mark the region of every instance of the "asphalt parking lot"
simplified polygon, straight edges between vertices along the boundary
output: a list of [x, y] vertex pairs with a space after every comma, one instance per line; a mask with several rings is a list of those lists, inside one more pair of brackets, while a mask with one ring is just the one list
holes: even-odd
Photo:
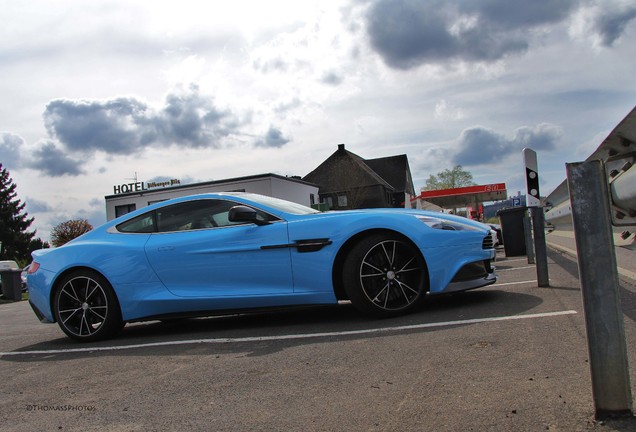
[[[496, 285], [451, 296], [430, 298], [418, 312], [398, 319], [371, 320], [361, 316], [349, 305], [288, 310], [282, 312], [186, 320], [167, 324], [155, 322], [129, 325], [115, 340], [80, 345], [65, 337], [56, 325], [39, 324], [26, 302], [0, 304], [0, 429], [8, 431], [37, 430], [86, 431], [96, 430], [127, 431], [169, 430], [264, 431], [285, 430], [314, 431], [482, 431], [487, 430], [636, 431], [635, 419], [595, 422], [584, 322], [576, 263], [565, 254], [549, 251], [550, 288], [537, 288], [535, 267], [523, 257], [505, 258], [499, 250], [498, 272], [501, 277]], [[626, 335], [631, 365], [632, 393], [636, 395], [636, 287], [626, 279], [621, 286]]]

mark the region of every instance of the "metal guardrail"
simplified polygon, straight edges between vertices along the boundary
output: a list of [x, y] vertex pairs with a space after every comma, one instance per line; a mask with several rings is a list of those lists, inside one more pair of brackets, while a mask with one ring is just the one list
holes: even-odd
[[[632, 249], [636, 249], [636, 228], [626, 228], [636, 224], [636, 160], [636, 106], [615, 128], [593, 153], [585, 161], [600, 160], [604, 162], [607, 170], [612, 204], [612, 212], [613, 234], [615, 245]], [[567, 181], [566, 179], [543, 200], [543, 204], [547, 210], [545, 214], [546, 223], [549, 231], [554, 230], [572, 231], [572, 210]]]
[[547, 210], [545, 218], [554, 235], [571, 236], [575, 239], [588, 342], [589, 357], [596, 417], [633, 415], [631, 387], [620, 295], [616, 250], [615, 246], [634, 248], [636, 240], [636, 155], [636, 106], [585, 161], [566, 164], [567, 179], [542, 201]]

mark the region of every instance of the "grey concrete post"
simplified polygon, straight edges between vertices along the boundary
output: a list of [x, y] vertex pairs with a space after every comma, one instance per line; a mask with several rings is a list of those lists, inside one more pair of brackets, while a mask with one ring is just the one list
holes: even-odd
[[609, 190], [604, 164], [600, 159], [595, 161], [566, 164], [566, 168], [570, 195], [579, 266], [579, 271], [587, 331], [594, 402], [597, 418], [613, 415], [632, 415], [632, 399], [622, 311], [620, 303], [618, 272], [611, 225]]
[[545, 237], [545, 217], [543, 207], [532, 207], [530, 210], [532, 221], [534, 236], [534, 250], [536, 258], [536, 266], [538, 286], [541, 287], [549, 287], [549, 275], [547, 257], [547, 249]]
[[532, 225], [530, 219], [530, 217], [526, 215], [523, 219], [524, 230], [525, 236], [526, 249], [527, 259], [528, 264], [535, 264], [534, 246], [533, 242], [532, 229]]

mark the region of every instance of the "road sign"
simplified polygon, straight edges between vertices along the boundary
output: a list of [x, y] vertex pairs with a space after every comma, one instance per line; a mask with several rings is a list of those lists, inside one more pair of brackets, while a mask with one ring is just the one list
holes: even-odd
[[541, 205], [539, 189], [539, 182], [537, 162], [537, 156], [535, 151], [528, 148], [523, 149], [524, 162], [526, 173], [527, 194], [526, 199], [526, 205], [529, 207], [538, 207]]

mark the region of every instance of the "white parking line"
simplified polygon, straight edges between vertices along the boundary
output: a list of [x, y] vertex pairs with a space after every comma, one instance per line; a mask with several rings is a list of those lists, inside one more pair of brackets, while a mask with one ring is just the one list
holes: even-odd
[[510, 262], [523, 261], [527, 261], [527, 258], [510, 259], [504, 258], [500, 258], [502, 259], [499, 259], [495, 262]]
[[510, 271], [524, 269], [535, 268], [535, 266], [533, 265], [531, 266], [518, 267], [507, 269], [496, 269], [497, 273], [505, 272]]
[[511, 285], [515, 285], [531, 283], [536, 284], [537, 282], [537, 280], [531, 280], [527, 281], [512, 282], [506, 283], [497, 283], [493, 285], [490, 286], [492, 287], [497, 287]]
[[87, 353], [103, 351], [117, 351], [141, 348], [196, 344], [220, 344], [288, 340], [296, 340], [316, 338], [324, 338], [338, 336], [344, 336], [385, 333], [408, 330], [414, 330], [427, 328], [442, 327], [500, 321], [540, 318], [576, 314], [574, 310], [554, 312], [473, 319], [421, 324], [414, 325], [350, 331], [301, 334], [237, 338], [223, 338], [199, 339], [180, 341], [171, 341], [119, 346], [109, 346], [45, 350], [5, 352], [0, 352], [0, 356], [43, 355], [73, 353]]

